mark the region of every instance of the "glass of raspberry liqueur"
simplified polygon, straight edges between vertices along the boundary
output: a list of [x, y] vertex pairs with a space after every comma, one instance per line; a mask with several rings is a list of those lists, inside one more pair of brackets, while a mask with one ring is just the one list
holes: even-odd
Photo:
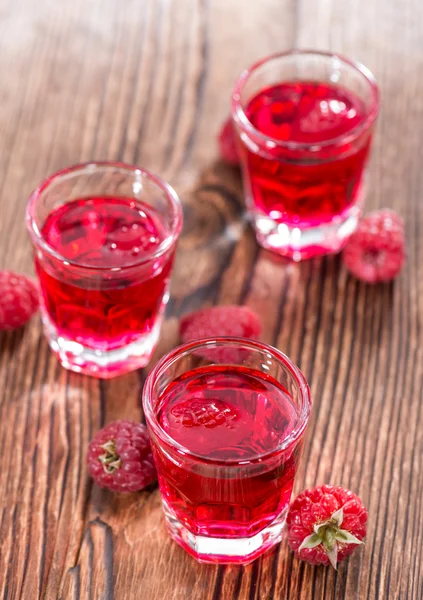
[[45, 330], [50, 346], [65, 368], [103, 378], [108, 378], [147, 365], [157, 342], [163, 314], [169, 295], [169, 282], [176, 245], [182, 224], [182, 211], [180, 201], [171, 187], [161, 179], [137, 167], [116, 163], [88, 163], [65, 169], [46, 179], [31, 195], [27, 208], [27, 223], [34, 248], [35, 265], [42, 294], [42, 315]]
[[264, 58], [242, 73], [236, 85], [232, 100], [232, 114], [238, 137], [247, 207], [260, 245], [295, 261], [321, 254], [338, 252], [355, 229], [360, 215], [364, 192], [365, 169], [370, 149], [373, 127], [379, 110], [379, 92], [374, 77], [367, 68], [335, 54], [304, 50], [294, 50]]
[[311, 405], [308, 384], [299, 369], [281, 352], [262, 343], [240, 338], [217, 338], [197, 341], [177, 348], [164, 357], [154, 368], [147, 379], [143, 393], [143, 405], [152, 444], [167, 525], [172, 538], [199, 562], [246, 564], [252, 561], [281, 540], [284, 525]]

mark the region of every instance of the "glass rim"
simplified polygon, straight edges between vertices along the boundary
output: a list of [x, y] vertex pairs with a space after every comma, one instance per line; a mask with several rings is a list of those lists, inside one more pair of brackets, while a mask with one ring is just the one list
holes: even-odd
[[[176, 243], [182, 228], [183, 214], [181, 201], [172, 186], [160, 177], [141, 167], [117, 161], [90, 161], [80, 163], [58, 170], [43, 180], [30, 195], [26, 207], [26, 224], [33, 242], [43, 250], [56, 259], [70, 266], [94, 272], [120, 272], [130, 270], [157, 258], [163, 255]], [[79, 262], [65, 257], [59, 252], [46, 242], [36, 222], [35, 213], [35, 206], [42, 193], [46, 191], [52, 184], [67, 176], [82, 175], [93, 173], [97, 169], [116, 169], [128, 173], [138, 174], [146, 177], [165, 193], [171, 205], [173, 214], [170, 233], [153, 252], [147, 253], [134, 263], [120, 267], [84, 265]]]
[[301, 411], [298, 416], [296, 425], [288, 436], [274, 448], [262, 453], [255, 454], [248, 460], [248, 464], [255, 463], [270, 458], [295, 443], [303, 434], [308, 422], [311, 410], [311, 403], [310, 390], [306, 379], [302, 372], [289, 357], [274, 347], [259, 341], [240, 337], [224, 336], [226, 337], [204, 338], [178, 346], [163, 356], [155, 365], [148, 375], [142, 391], [142, 400], [144, 415], [148, 424], [160, 441], [167, 443], [170, 447], [182, 455], [192, 457], [204, 463], [230, 466], [234, 466], [240, 463], [240, 458], [228, 459], [220, 459], [212, 458], [196, 453], [177, 441], [161, 428], [158, 422], [151, 400], [153, 396], [155, 381], [166, 369], [174, 364], [177, 359], [194, 351], [201, 347], [206, 347], [222, 345], [245, 346], [255, 350], [269, 353], [285, 367], [293, 378], [298, 386], [302, 401]]
[[[370, 128], [378, 116], [380, 101], [380, 94], [377, 82], [372, 72], [361, 62], [352, 60], [338, 53], [309, 49], [291, 49], [291, 50], [273, 53], [258, 60], [242, 71], [236, 82], [232, 96], [231, 113], [233, 120], [249, 133], [253, 135], [272, 148], [276, 146], [292, 150], [310, 150], [313, 146], [324, 147], [348, 143], [355, 139], [364, 131]], [[347, 132], [319, 142], [299, 142], [287, 140], [279, 140], [263, 133], [253, 125], [247, 116], [241, 102], [241, 93], [250, 76], [265, 64], [276, 59], [307, 55], [324, 58], [334, 58], [360, 73], [369, 85], [371, 92], [371, 104], [369, 112], [364, 119]]]

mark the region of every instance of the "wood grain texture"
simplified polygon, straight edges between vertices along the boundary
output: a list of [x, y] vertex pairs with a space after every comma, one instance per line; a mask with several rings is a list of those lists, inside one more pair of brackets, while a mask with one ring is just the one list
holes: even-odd
[[[22, 332], [0, 334], [0, 597], [5, 599], [176, 600], [423, 600], [423, 347], [422, 343], [423, 285], [422, 203], [423, 173], [423, 5], [420, 0], [326, 0], [320, 3], [313, 0], [209, 0], [101, 1], [0, 0], [0, 216], [0, 266], [31, 272], [31, 256], [24, 225], [25, 200], [38, 181], [55, 169], [89, 159], [119, 159], [140, 164], [162, 174], [175, 186], [185, 205], [186, 222], [178, 253], [167, 320], [155, 359], [178, 342], [178, 316], [199, 307], [219, 303], [238, 303], [250, 306], [264, 317], [264, 340], [278, 346], [300, 365], [310, 382], [315, 403], [295, 490], [327, 481], [352, 487], [368, 505], [370, 516], [367, 544], [336, 571], [299, 564], [283, 544], [248, 568], [199, 566], [169, 539], [165, 530], [157, 487], [121, 498], [93, 486], [86, 473], [85, 451], [92, 432], [115, 418], [141, 419], [140, 392], [147, 371], [103, 383], [63, 371], [49, 351], [37, 317]], [[257, 247], [244, 218], [239, 174], [216, 160], [215, 133], [227, 113], [232, 84], [243, 67], [264, 54], [293, 46], [330, 48], [361, 60], [374, 71], [382, 89], [383, 107], [374, 146], [367, 203], [369, 207], [391, 206], [405, 216], [409, 257], [401, 277], [392, 285], [369, 287], [349, 277], [336, 256], [293, 265], [282, 262]]]

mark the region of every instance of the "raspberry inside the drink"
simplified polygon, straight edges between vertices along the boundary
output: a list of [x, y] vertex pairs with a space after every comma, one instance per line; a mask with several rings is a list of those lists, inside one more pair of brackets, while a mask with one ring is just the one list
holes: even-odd
[[[165, 502], [173, 513], [192, 533], [214, 537], [229, 538], [251, 537], [273, 522], [289, 504], [300, 446], [288, 446], [283, 450], [277, 450], [293, 431], [298, 421], [296, 406], [287, 391], [272, 377], [254, 369], [238, 366], [214, 366], [196, 368], [183, 374], [169, 385], [160, 398], [157, 417], [162, 429], [174, 440], [189, 450], [191, 456], [177, 465], [159, 448], [152, 444], [158, 469], [160, 487]], [[269, 453], [274, 453], [270, 458], [258, 459]]]
[[100, 350], [115, 349], [135, 341], [152, 330], [163, 304], [163, 297], [167, 289], [173, 254], [168, 253], [140, 267], [142, 259], [151, 256], [169, 234], [158, 213], [146, 204], [130, 198], [108, 197], [90, 197], [78, 199], [60, 206], [49, 214], [42, 229], [43, 239], [68, 262], [36, 259], [36, 265], [41, 284], [46, 312], [59, 333], [89, 348]]
[[104, 197], [78, 199], [63, 205], [50, 213], [43, 227], [42, 234], [47, 243], [67, 259], [75, 262], [80, 266], [107, 268], [126, 267], [137, 263], [142, 256], [156, 249], [166, 236], [166, 231], [157, 214], [148, 206], [132, 199]]
[[[307, 145], [295, 148], [287, 146], [281, 151], [280, 147], [253, 150], [243, 146], [247, 168], [247, 184], [250, 188], [255, 208], [275, 221], [285, 223], [289, 226], [310, 227], [329, 222], [342, 214], [353, 204], [359, 200], [364, 166], [370, 143], [370, 134], [358, 142], [348, 141], [348, 136], [367, 116], [364, 102], [350, 90], [324, 82], [293, 81], [281, 83], [263, 89], [249, 101], [245, 109], [246, 116], [259, 132], [275, 140]], [[338, 139], [335, 146], [328, 153], [328, 143]]]

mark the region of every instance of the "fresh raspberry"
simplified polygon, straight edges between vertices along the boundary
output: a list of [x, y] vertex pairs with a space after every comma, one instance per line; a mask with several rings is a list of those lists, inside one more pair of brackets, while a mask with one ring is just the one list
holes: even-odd
[[391, 280], [397, 276], [403, 265], [405, 257], [405, 242], [403, 221], [400, 216], [388, 208], [371, 213], [362, 220], [350, 238], [343, 252], [343, 260], [348, 269], [358, 278], [369, 283], [386, 282]]
[[154, 481], [157, 477], [146, 427], [142, 424], [123, 420], [113, 422], [97, 432], [89, 445], [87, 456], [87, 460], [89, 471], [95, 482], [102, 487], [118, 492], [135, 492], [144, 488]]
[[[217, 306], [197, 311], [189, 314], [182, 318], [180, 325], [181, 338], [184, 343], [195, 341], [202, 338], [210, 338], [231, 336], [232, 337], [242, 337], [251, 339], [255, 339], [259, 338], [261, 331], [261, 321], [257, 314], [245, 306], [228, 305], [226, 306]], [[239, 359], [239, 352], [233, 348], [225, 347], [227, 348], [221, 348], [202, 350], [201, 355], [209, 360], [221, 362], [237, 362]]]
[[352, 492], [341, 487], [336, 487], [329, 485], [323, 485], [303, 492], [294, 500], [290, 507], [287, 518], [288, 536], [288, 541], [291, 548], [299, 558], [311, 564], [317, 565], [321, 564], [326, 565], [331, 564], [336, 569], [337, 562], [341, 562], [354, 551], [356, 545], [361, 544], [366, 534], [367, 512], [359, 497]]
[[0, 271], [0, 329], [7, 330], [12, 330], [22, 327], [36, 311], [39, 306], [39, 297], [37, 284], [30, 278], [25, 275], [15, 273], [11, 271]]
[[257, 314], [247, 307], [234, 305], [227, 305], [223, 306], [216, 306], [204, 309], [188, 314], [181, 320], [180, 327], [181, 335], [184, 343], [190, 342], [202, 338], [224, 336], [244, 337], [252, 339], [258, 338], [261, 332], [261, 324], [260, 319]]
[[180, 422], [185, 427], [198, 427], [203, 426], [208, 428], [212, 428], [224, 424], [228, 424], [232, 421], [238, 419], [238, 414], [235, 408], [224, 402], [216, 399], [194, 398], [179, 404], [172, 408], [171, 413], [176, 422]]
[[236, 140], [236, 131], [232, 119], [229, 117], [224, 123], [219, 133], [218, 139], [220, 154], [223, 160], [227, 163], [233, 166], [239, 165], [240, 160]]

